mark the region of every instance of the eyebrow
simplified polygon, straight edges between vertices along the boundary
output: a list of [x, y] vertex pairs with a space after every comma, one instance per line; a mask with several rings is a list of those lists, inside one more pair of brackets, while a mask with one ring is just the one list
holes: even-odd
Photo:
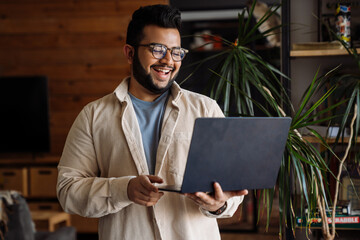
[[149, 44], [153, 44], [162, 45], [168, 48], [168, 49], [179, 48], [183, 48], [181, 46], [177, 46], [170, 48], [166, 45], [161, 43], [160, 43], [153, 42]]

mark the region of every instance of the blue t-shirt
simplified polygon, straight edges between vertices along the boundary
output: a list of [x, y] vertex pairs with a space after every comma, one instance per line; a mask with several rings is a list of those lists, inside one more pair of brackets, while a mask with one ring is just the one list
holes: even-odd
[[141, 100], [129, 93], [136, 115], [140, 129], [146, 158], [150, 174], [154, 174], [155, 170], [157, 149], [161, 134], [162, 121], [164, 114], [168, 96], [168, 91], [159, 96], [154, 102], [149, 102]]

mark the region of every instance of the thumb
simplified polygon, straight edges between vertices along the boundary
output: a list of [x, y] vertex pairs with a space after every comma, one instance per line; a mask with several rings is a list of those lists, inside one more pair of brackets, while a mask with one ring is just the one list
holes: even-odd
[[237, 193], [240, 195], [247, 195], [248, 194], [248, 190], [246, 189], [242, 190]]
[[232, 193], [234, 197], [235, 196], [240, 196], [247, 195], [248, 194], [248, 190], [246, 189], [243, 190], [235, 191]]

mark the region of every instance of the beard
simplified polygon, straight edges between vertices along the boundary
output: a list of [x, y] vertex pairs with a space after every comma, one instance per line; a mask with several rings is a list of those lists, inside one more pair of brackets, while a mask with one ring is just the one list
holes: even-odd
[[[138, 57], [137, 51], [135, 50], [133, 63], [132, 67], [133, 73], [133, 75], [137, 82], [142, 85], [145, 89], [149, 90], [151, 93], [156, 94], [161, 94], [167, 91], [172, 85], [176, 78], [178, 74], [177, 72], [174, 77], [169, 80], [168, 84], [164, 87], [160, 87], [156, 86], [152, 77], [149, 73], [148, 75], [145, 70], [141, 64]], [[149, 68], [156, 66], [157, 65], [153, 65]]]

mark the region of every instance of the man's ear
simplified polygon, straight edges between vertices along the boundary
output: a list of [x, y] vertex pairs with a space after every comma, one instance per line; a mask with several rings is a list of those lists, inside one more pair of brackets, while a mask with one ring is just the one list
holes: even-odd
[[123, 51], [126, 58], [129, 64], [132, 64], [133, 62], [134, 55], [135, 51], [134, 53], [134, 48], [130, 45], [129, 44], [125, 44], [123, 48]]

